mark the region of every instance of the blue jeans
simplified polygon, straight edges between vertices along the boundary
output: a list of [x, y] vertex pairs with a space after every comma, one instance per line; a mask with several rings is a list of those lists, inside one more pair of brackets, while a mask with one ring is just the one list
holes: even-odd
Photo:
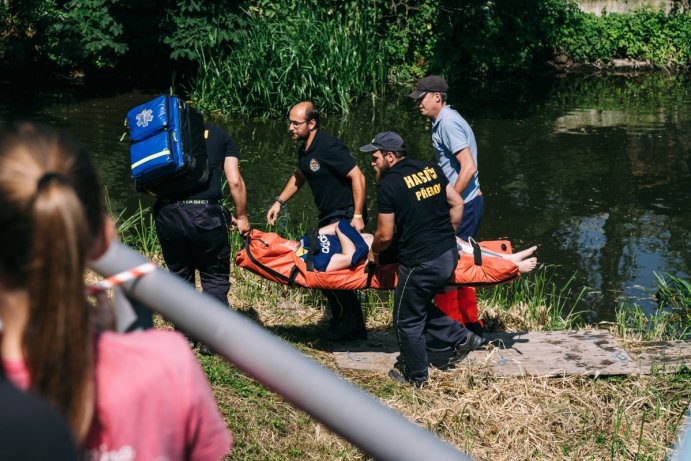
[[467, 241], [469, 237], [475, 237], [479, 227], [483, 213], [484, 207], [484, 196], [480, 195], [467, 203], [464, 204], [462, 220], [456, 232], [456, 235], [466, 241]]

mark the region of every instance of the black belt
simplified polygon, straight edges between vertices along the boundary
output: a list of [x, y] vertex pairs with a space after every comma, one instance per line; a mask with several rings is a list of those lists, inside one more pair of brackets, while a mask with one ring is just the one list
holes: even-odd
[[220, 203], [219, 199], [191, 199], [179, 200], [163, 199], [159, 199], [160, 204], [167, 204], [176, 203], [186, 205], [199, 205], [218, 204]]

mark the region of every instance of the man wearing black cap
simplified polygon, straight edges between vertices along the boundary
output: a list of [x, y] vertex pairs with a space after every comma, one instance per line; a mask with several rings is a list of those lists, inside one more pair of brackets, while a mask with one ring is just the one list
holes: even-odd
[[393, 243], [395, 228], [399, 267], [398, 280], [394, 295], [393, 321], [401, 353], [394, 369], [388, 373], [395, 380], [421, 386], [428, 380], [428, 360], [424, 331], [436, 340], [455, 349], [450, 361], [455, 363], [482, 344], [482, 340], [439, 310], [432, 302], [434, 295], [444, 287], [454, 272], [459, 258], [454, 231], [460, 222], [463, 214], [463, 200], [449, 183], [438, 165], [406, 158], [405, 142], [395, 132], [383, 132], [376, 135], [371, 143], [361, 147], [360, 151], [371, 153], [371, 162], [376, 174], [377, 184], [378, 220], [369, 258], [377, 262], [379, 254]]
[[464, 118], [447, 104], [448, 85], [440, 76], [431, 75], [419, 80], [416, 90], [408, 95], [415, 100], [421, 114], [432, 119], [432, 141], [437, 162], [457, 192], [462, 195], [464, 202], [463, 218], [456, 235], [467, 241], [469, 237], [475, 237], [483, 214], [484, 200], [479, 184], [478, 171], [477, 146], [474, 134], [470, 126]]
[[[476, 236], [484, 209], [484, 200], [479, 184], [478, 171], [477, 144], [471, 127], [461, 115], [446, 103], [449, 86], [440, 76], [431, 75], [419, 80], [416, 90], [408, 96], [415, 100], [421, 114], [432, 119], [432, 141], [437, 162], [456, 191], [462, 196], [464, 203], [463, 218], [455, 234], [465, 241]], [[477, 299], [474, 287], [465, 287], [438, 295], [435, 299], [436, 304], [447, 313], [455, 312], [466, 320], [466, 325], [478, 333], [482, 331], [482, 323], [478, 319]]]
[[[298, 150], [298, 167], [288, 181], [267, 214], [267, 223], [274, 224], [282, 206], [307, 182], [313, 193], [316, 207], [319, 211], [319, 228], [346, 219], [353, 228], [360, 232], [365, 228], [365, 177], [345, 145], [337, 138], [321, 130], [319, 124], [319, 114], [311, 101], [304, 101], [293, 106], [289, 113], [288, 126], [291, 137], [302, 142]], [[366, 339], [367, 336], [361, 304], [356, 292], [341, 290], [322, 290], [329, 303], [332, 315], [330, 329], [324, 338], [334, 341], [353, 339]]]

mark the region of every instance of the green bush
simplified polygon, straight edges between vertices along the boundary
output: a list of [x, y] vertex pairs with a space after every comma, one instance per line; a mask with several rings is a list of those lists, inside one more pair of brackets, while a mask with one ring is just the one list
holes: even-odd
[[425, 74], [435, 54], [438, 42], [445, 39], [444, 35], [439, 33], [439, 23], [447, 19], [443, 6], [443, 0], [415, 0], [406, 2], [373, 2], [380, 17], [380, 27], [377, 29], [381, 32], [389, 81], [394, 83], [409, 82]]
[[63, 70], [116, 69], [121, 73], [128, 64], [139, 71], [143, 62], [152, 66], [178, 59], [196, 58], [195, 48], [211, 49], [235, 43], [239, 32], [244, 26], [241, 20], [239, 4], [229, 5], [225, 0], [149, 0], [142, 2], [107, 0], [24, 0], [0, 2], [0, 63], [3, 68], [19, 68], [34, 64], [41, 66], [52, 64]]
[[56, 12], [55, 20], [48, 31], [49, 41], [49, 56], [51, 60], [61, 66], [74, 68], [80, 66], [85, 61], [91, 62], [96, 68], [114, 67], [120, 57], [128, 50], [128, 46], [123, 40], [123, 25], [116, 20], [111, 11], [115, 4], [115, 0], [70, 0], [63, 8]]
[[541, 65], [553, 55], [557, 35], [569, 18], [577, 14], [576, 4], [570, 0], [444, 0], [441, 10], [445, 13], [443, 21], [439, 21], [437, 32], [440, 36], [430, 64], [430, 69], [452, 78], [511, 72], [525, 70]]
[[555, 46], [557, 51], [566, 55], [575, 63], [587, 64], [600, 61], [606, 63], [618, 58], [629, 58], [648, 62], [655, 68], [667, 69], [690, 66], [691, 62], [691, 14], [687, 13], [668, 16], [662, 11], [658, 11], [646, 7], [629, 14], [608, 14], [598, 17], [593, 14], [578, 12], [569, 17], [564, 27], [560, 30]]
[[229, 45], [236, 45], [240, 37], [242, 29], [246, 27], [242, 15], [238, 13], [237, 8], [231, 8], [224, 2], [201, 0], [177, 0], [176, 7], [166, 11], [165, 28], [167, 32], [161, 39], [171, 49], [170, 58], [175, 59], [182, 59], [195, 60], [197, 56], [197, 50], [217, 50]]
[[21, 2], [7, 1], [0, 2], [0, 69], [12, 69], [19, 68], [34, 60], [35, 53], [44, 51], [46, 38], [44, 32], [54, 20], [56, 8], [53, 0], [26, 0]]

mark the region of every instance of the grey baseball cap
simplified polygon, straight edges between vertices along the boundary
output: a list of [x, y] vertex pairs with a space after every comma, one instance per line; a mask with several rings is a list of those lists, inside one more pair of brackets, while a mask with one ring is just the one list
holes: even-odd
[[405, 143], [401, 136], [392, 131], [387, 131], [385, 132], [381, 132], [376, 135], [369, 144], [360, 147], [359, 150], [363, 152], [373, 152], [379, 150], [397, 152], [405, 152], [406, 150]]

